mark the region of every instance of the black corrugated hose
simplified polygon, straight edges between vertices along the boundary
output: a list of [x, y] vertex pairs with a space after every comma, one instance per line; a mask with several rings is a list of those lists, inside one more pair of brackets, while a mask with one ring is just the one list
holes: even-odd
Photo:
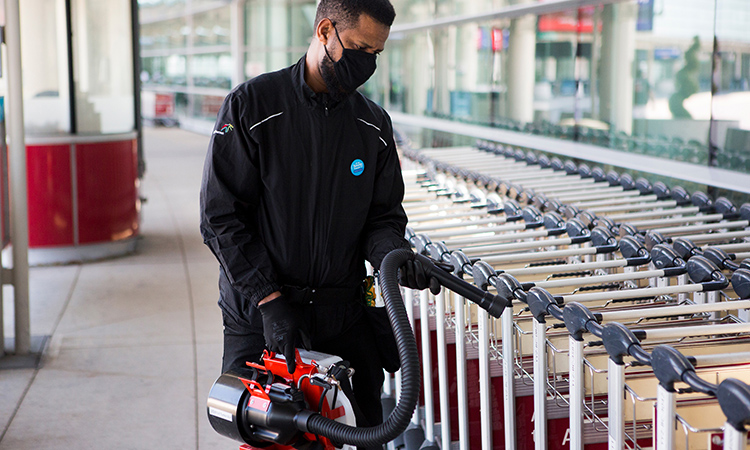
[[414, 252], [404, 249], [398, 249], [389, 253], [383, 260], [380, 271], [380, 278], [384, 301], [395, 338], [401, 363], [401, 393], [397, 405], [384, 423], [373, 427], [352, 427], [335, 421], [318, 414], [313, 414], [308, 417], [305, 424], [299, 423], [300, 431], [309, 432], [327, 437], [334, 441], [359, 446], [377, 446], [389, 442], [404, 432], [410, 421], [417, 404], [421, 384], [420, 367], [414, 334], [410, 326], [398, 284], [398, 269], [406, 262], [414, 258]]

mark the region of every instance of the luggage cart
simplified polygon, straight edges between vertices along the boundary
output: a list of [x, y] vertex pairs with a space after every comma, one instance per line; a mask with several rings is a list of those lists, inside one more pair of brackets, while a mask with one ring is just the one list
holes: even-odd
[[[735, 217], [722, 213], [721, 217], [718, 216], [717, 207], [713, 204], [710, 209], [705, 206], [697, 206], [693, 200], [693, 206], [686, 206], [685, 197], [681, 189], [674, 189], [669, 195], [680, 200], [666, 200], [662, 189], [660, 194], [652, 193], [659, 190], [648, 186], [641, 181], [640, 183], [641, 189], [630, 189], [638, 192], [629, 192], [629, 196], [620, 197], [618, 192], [628, 192], [621, 186], [617, 189], [611, 190], [596, 188], [598, 194], [600, 194], [596, 200], [590, 192], [584, 195], [576, 197], [576, 201], [585, 208], [612, 208], [619, 207], [619, 211], [620, 216], [616, 216], [613, 211], [608, 211], [610, 214], [604, 214], [605, 211], [600, 211], [596, 213], [592, 213], [584, 209], [574, 214], [572, 213], [573, 209], [564, 209], [560, 203], [545, 199], [545, 194], [539, 191], [539, 186], [550, 186], [551, 192], [577, 193], [577, 191], [565, 190], [560, 183], [555, 188], [553, 184], [547, 184], [542, 181], [536, 181], [531, 172], [525, 172], [523, 181], [530, 184], [537, 189], [524, 189], [521, 184], [515, 184], [506, 180], [490, 179], [487, 176], [483, 181], [478, 171], [481, 171], [482, 161], [477, 165], [461, 169], [454, 168], [448, 169], [444, 164], [441, 169], [458, 179], [461, 176], [465, 177], [463, 181], [474, 181], [479, 187], [484, 182], [489, 181], [497, 185], [498, 192], [509, 193], [518, 200], [530, 201], [541, 210], [552, 212], [552, 209], [547, 209], [547, 204], [551, 207], [555, 207], [554, 210], [568, 217], [577, 217], [581, 215], [580, 221], [587, 227], [587, 220], [595, 224], [600, 221], [604, 224], [603, 228], [612, 228], [615, 224], [619, 225], [623, 221], [627, 220], [626, 225], [617, 229], [619, 234], [620, 229], [624, 230], [620, 238], [620, 243], [627, 237], [626, 242], [645, 240], [648, 245], [649, 241], [646, 231], [639, 231], [638, 226], [644, 229], [649, 227], [649, 231], [657, 226], [662, 226], [661, 233], [666, 236], [665, 241], [671, 242], [683, 236], [690, 238], [697, 237], [697, 245], [708, 244], [710, 243], [713, 247], [718, 241], [720, 246], [730, 245], [735, 246], [740, 244], [728, 243], [739, 238], [744, 238], [748, 234], [743, 234], [747, 230], [735, 231], [724, 231], [727, 230], [734, 230], [738, 228], [747, 228], [748, 224], [735, 224], [731, 223]], [[511, 253], [526, 248], [528, 249], [539, 248], [539, 243], [533, 243], [533, 240], [551, 240], [556, 239], [558, 245], [551, 244], [549, 248], [559, 247], [551, 251], [544, 252], [526, 252], [529, 253], [547, 253], [557, 251], [570, 252], [584, 249], [573, 248], [560, 250], [559, 246], [572, 246], [579, 245], [569, 241], [563, 241], [570, 238], [561, 238], [537, 235], [522, 235], [530, 231], [523, 231], [508, 229], [502, 229], [489, 233], [486, 234], [487, 238], [484, 242], [478, 239], [479, 244], [472, 245], [468, 243], [460, 241], [460, 239], [472, 239], [478, 234], [476, 230], [483, 228], [489, 228], [494, 224], [495, 226], [507, 224], [507, 219], [501, 224], [491, 221], [492, 217], [485, 216], [480, 219], [474, 214], [467, 216], [471, 219], [478, 220], [484, 220], [484, 222], [473, 225], [473, 229], [468, 229], [469, 223], [464, 226], [460, 225], [460, 218], [453, 221], [448, 228], [445, 220], [440, 218], [438, 214], [433, 214], [430, 218], [431, 223], [422, 229], [419, 229], [419, 222], [415, 220], [414, 223], [416, 230], [411, 237], [420, 251], [431, 254], [432, 256], [443, 261], [457, 259], [463, 254], [466, 261], [461, 262], [461, 266], [468, 276], [473, 276], [474, 268], [475, 264], [470, 264], [477, 259], [487, 262], [485, 258], [506, 256], [504, 255], [492, 255], [489, 251], [491, 247], [498, 253], [503, 253], [507, 251], [508, 255], [518, 256], [521, 255], [521, 258], [529, 258], [523, 254]], [[516, 266], [506, 268], [509, 273], [517, 271], [518, 274], [532, 275], [536, 273], [543, 274], [548, 277], [557, 273], [559, 274], [566, 273], [561, 270], [571, 271], [575, 269], [570, 268], [560, 269], [556, 273], [555, 268], [565, 265], [564, 264], [554, 265], [564, 260], [570, 261], [570, 258], [587, 258], [586, 250], [583, 255], [579, 254], [573, 254], [569, 256], [565, 254], [552, 254], [552, 259], [545, 259], [551, 255], [545, 255], [545, 258], [538, 260], [533, 259], [529, 260], [524, 260]], [[594, 266], [595, 263], [616, 263], [611, 268], [617, 270], [622, 270], [630, 267], [634, 269], [639, 267], [640, 265], [627, 266], [627, 263], [623, 264], [622, 260], [617, 258], [616, 251], [607, 252], [615, 258], [610, 261], [599, 261], [581, 262], [574, 264], [566, 264], [570, 266], [581, 266], [588, 263], [592, 266], [581, 270], [607, 270]], [[676, 286], [666, 286], [666, 288], [674, 290], [662, 295], [683, 295], [696, 292], [700, 294], [702, 290], [694, 290], [696, 287], [688, 287], [683, 283], [684, 288], [678, 289], [679, 284]], [[541, 283], [548, 282], [552, 283], [546, 286], [551, 289], [561, 289], [574, 285], [574, 281], [552, 279], [548, 280], [536, 280]], [[635, 275], [630, 274], [626, 275], [615, 272], [611, 274], [618, 278], [612, 278], [611, 281], [624, 282], [637, 279], [639, 278]], [[731, 269], [726, 257], [720, 254], [709, 253], [711, 261], [717, 261], [717, 257], [722, 257], [720, 267], [725, 270]], [[649, 212], [647, 204], [659, 202], [674, 202], [667, 205], [668, 204], [655, 205], [654, 208], [659, 208], [666, 209], [671, 207], [672, 211], [668, 211], [658, 212], [653, 209]], [[481, 251], [481, 245], [486, 245], [485, 252], [473, 253], [468, 249], [472, 247], [479, 247]], [[653, 267], [648, 270], [642, 272], [654, 275], [659, 275], [658, 268]], [[517, 153], [513, 153], [513, 159], [517, 162], [522, 162], [526, 163], [526, 160], [518, 157]], [[510, 262], [501, 259], [492, 262], [495, 264], [500, 264], [504, 265]], [[566, 176], [570, 176], [573, 172], [571, 166], [564, 170]], [[634, 183], [629, 180], [627, 176], [625, 177], [625, 186], [632, 186]], [[600, 206], [595, 206], [587, 205], [586, 202], [600, 202]], [[504, 240], [509, 244], [507, 247], [496, 247], [503, 244], [498, 242]], [[501, 344], [505, 345], [506, 341], [510, 342], [514, 339], [503, 339]], [[539, 267], [524, 267], [530, 264], [539, 264]], [[692, 200], [696, 199], [702, 201], [699, 197], [694, 194]], [[595, 275], [600, 277], [605, 276], [602, 272]], [[615, 179], [615, 176], [610, 176], [608, 182]], [[649, 248], [653, 248], [656, 243], [652, 242]], [[521, 236], [508, 237], [514, 233]], [[459, 308], [455, 305], [454, 315]], [[607, 279], [600, 278], [599, 281], [603, 282]], [[515, 242], [522, 239], [525, 241], [519, 243]], [[623, 216], [628, 213], [632, 214], [628, 217]], [[518, 248], [513, 248], [512, 245], [518, 245]], [[509, 316], [513, 320], [513, 312]], [[587, 294], [572, 294], [572, 296]], [[504, 157], [508, 157], [507, 153], [504, 153]], [[566, 311], [567, 306], [561, 309]], [[624, 178], [621, 176], [616, 176], [620, 179]], [[462, 229], [463, 227], [464, 231], [455, 232]], [[500, 200], [504, 202], [508, 201], [504, 199]], [[537, 232], [537, 230], [531, 230], [531, 232]], [[579, 297], [578, 299], [582, 300], [585, 298]], [[617, 205], [615, 206], [604, 206], [606, 205]], [[463, 314], [465, 309], [461, 308]], [[707, 305], [708, 308], [714, 305]], [[434, 166], [439, 166], [433, 162]], [[598, 182], [602, 182], [600, 177]], [[611, 198], [612, 194], [617, 194]], [[630, 200], [630, 204], [625, 202]], [[733, 222], [743, 222], [735, 220]], [[459, 251], [459, 249], [463, 250], [463, 253]], [[545, 273], [545, 269], [550, 271]], [[654, 287], [644, 289], [654, 289]], [[562, 171], [558, 168], [557, 172]], [[443, 242], [438, 241], [442, 238]], [[555, 189], [561, 189], [556, 192]], [[555, 206], [559, 204], [560, 208]], [[632, 212], [641, 210], [641, 212]], [[595, 299], [590, 301], [594, 303]], [[506, 423], [508, 419], [506, 414]], [[615, 217], [614, 221], [611, 216]], [[456, 161], [460, 161], [459, 157]], [[641, 205], [636, 207], [633, 205]], [[495, 241], [491, 241], [494, 237]], [[575, 351], [571, 348], [571, 352]], [[523, 224], [525, 229], [526, 224]], [[535, 185], [532, 183], [539, 183]], [[445, 235], [438, 234], [445, 233]]]

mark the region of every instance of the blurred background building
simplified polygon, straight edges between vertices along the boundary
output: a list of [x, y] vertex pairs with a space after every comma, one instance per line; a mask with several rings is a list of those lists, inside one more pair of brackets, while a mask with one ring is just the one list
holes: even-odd
[[[743, 0], [661, 0], [528, 2], [501, 0], [393, 0], [398, 15], [375, 76], [363, 87], [364, 92], [391, 112], [424, 118], [435, 118], [557, 138], [697, 164], [750, 172], [750, 29], [750, 2]], [[186, 128], [206, 129], [215, 117], [222, 99], [234, 85], [262, 73], [292, 64], [305, 52], [312, 32], [316, 1], [297, 0], [140, 0], [141, 44], [144, 117], [182, 124]], [[423, 129], [439, 128], [422, 119]]]

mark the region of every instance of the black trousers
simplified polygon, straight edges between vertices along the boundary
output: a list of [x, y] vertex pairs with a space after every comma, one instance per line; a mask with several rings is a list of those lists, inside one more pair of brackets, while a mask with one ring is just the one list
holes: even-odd
[[[339, 299], [316, 298], [296, 303], [302, 311], [302, 315], [311, 338], [312, 350], [335, 355], [349, 362], [355, 372], [352, 378], [352, 386], [355, 399], [364, 417], [357, 417], [357, 426], [372, 426], [382, 423], [382, 408], [380, 400], [380, 393], [384, 380], [383, 367], [378, 354], [378, 342], [363, 305], [355, 299], [350, 301]], [[224, 372], [234, 367], [244, 367], [246, 361], [256, 362], [261, 358], [265, 345], [262, 327], [257, 320], [241, 323], [230, 314], [224, 313], [224, 341], [223, 368]], [[259, 311], [254, 311], [253, 317], [260, 317]]]

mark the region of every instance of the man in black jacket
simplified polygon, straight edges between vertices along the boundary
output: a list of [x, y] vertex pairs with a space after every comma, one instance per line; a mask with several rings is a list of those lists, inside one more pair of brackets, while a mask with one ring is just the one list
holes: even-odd
[[[225, 99], [208, 149], [201, 192], [201, 231], [205, 242], [220, 262], [220, 303], [224, 324], [223, 371], [258, 360], [264, 348], [284, 354], [291, 372], [294, 368], [294, 347], [302, 345], [344, 358], [356, 369], [353, 380], [355, 397], [365, 417], [358, 417], [358, 425], [374, 425], [382, 421], [379, 394], [383, 379], [379, 347], [361, 299], [366, 259], [377, 269], [389, 250], [410, 247], [403, 236], [407, 219], [401, 204], [404, 188], [390, 120], [384, 110], [355, 90], [375, 72], [376, 55], [383, 50], [395, 13], [389, 0], [321, 0], [317, 11], [314, 35], [306, 55], [291, 67], [257, 77], [236, 87]], [[411, 266], [411, 287], [426, 287], [423, 275]]]

